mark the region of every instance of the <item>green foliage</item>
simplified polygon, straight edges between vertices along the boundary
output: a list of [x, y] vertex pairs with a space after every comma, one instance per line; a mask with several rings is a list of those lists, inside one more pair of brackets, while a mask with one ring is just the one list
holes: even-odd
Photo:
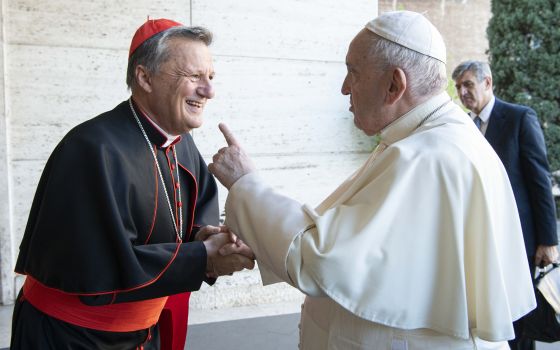
[[449, 95], [452, 99], [452, 100], [457, 101], [459, 100], [459, 98], [457, 94], [457, 91], [455, 87], [455, 83], [453, 79], [448, 79], [447, 84], [446, 90]]
[[533, 108], [537, 113], [543, 129], [548, 149], [548, 155], [552, 170], [560, 170], [560, 6], [560, 0], [492, 0], [491, 4], [493, 17], [490, 21], [487, 31], [490, 49], [489, 53], [493, 76], [495, 95], [504, 100], [529, 106]]
[[463, 106], [457, 93], [457, 91], [455, 87], [455, 81], [449, 77], [447, 83], [446, 91], [454, 102], [466, 112], [468, 113], [468, 109]]

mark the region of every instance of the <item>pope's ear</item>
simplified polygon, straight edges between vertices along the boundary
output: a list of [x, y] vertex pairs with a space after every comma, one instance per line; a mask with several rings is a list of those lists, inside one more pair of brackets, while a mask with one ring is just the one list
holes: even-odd
[[149, 72], [145, 66], [141, 65], [137, 65], [134, 72], [137, 83], [140, 88], [149, 94], [152, 90], [151, 82], [151, 76]]
[[394, 68], [391, 73], [391, 79], [389, 88], [386, 95], [387, 103], [392, 104], [399, 100], [403, 95], [407, 87], [407, 82], [406, 75], [402, 69], [398, 68]]

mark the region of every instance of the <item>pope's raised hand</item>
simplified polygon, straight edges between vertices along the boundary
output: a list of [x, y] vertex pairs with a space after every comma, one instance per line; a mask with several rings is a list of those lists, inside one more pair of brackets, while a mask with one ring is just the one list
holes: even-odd
[[256, 170], [251, 160], [245, 152], [233, 134], [225, 124], [220, 123], [219, 128], [223, 135], [226, 141], [228, 146], [220, 149], [213, 157], [213, 162], [208, 165], [210, 172], [229, 190], [233, 184], [243, 176]]

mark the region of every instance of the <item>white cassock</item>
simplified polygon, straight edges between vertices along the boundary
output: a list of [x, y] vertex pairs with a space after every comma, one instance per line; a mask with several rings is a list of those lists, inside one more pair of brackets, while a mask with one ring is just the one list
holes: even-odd
[[446, 94], [442, 93], [423, 103], [382, 130], [380, 144], [363, 166], [359, 169], [315, 209], [277, 193], [253, 174], [245, 175], [232, 186], [226, 204], [226, 224], [255, 251], [264, 284], [286, 281], [307, 295], [301, 318], [300, 346], [304, 349], [431, 349], [508, 349], [506, 340], [514, 338], [512, 322], [536, 307], [516, 204], [507, 175], [498, 157], [469, 118]]

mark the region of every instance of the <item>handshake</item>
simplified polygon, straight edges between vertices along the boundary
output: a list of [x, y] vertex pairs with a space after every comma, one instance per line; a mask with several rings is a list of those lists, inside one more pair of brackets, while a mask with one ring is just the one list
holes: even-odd
[[210, 278], [216, 278], [223, 275], [230, 275], [234, 272], [246, 269], [253, 269], [255, 262], [255, 256], [251, 249], [226, 226], [212, 226], [208, 225], [201, 228], [197, 234], [195, 239], [203, 242], [206, 248], [207, 254], [206, 276]]

